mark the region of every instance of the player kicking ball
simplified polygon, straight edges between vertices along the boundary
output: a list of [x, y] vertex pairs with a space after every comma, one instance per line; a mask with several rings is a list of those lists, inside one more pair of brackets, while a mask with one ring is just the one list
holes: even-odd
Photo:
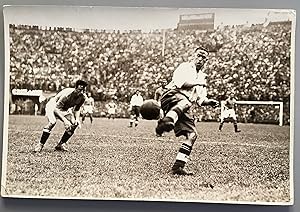
[[70, 138], [74, 133], [76, 128], [80, 125], [80, 109], [83, 104], [85, 100], [84, 92], [87, 85], [86, 81], [78, 80], [75, 85], [75, 88], [66, 88], [61, 91], [49, 100], [49, 101], [46, 105], [46, 115], [48, 119], [48, 124], [44, 127], [42, 135], [39, 142], [35, 147], [34, 152], [41, 152], [46, 142], [49, 137], [52, 130], [56, 124], [57, 119], [61, 120], [64, 124], [65, 128], [65, 131], [61, 139], [57, 145], [56, 144], [55, 150], [60, 151], [67, 151], [65, 145]]
[[[159, 119], [156, 129], [156, 134], [161, 135], [166, 132], [174, 131], [176, 137], [183, 136], [184, 138], [178, 152], [174, 163], [171, 170], [173, 175], [194, 175], [190, 172], [187, 172], [184, 168], [187, 163], [193, 147], [198, 135], [193, 117], [189, 111], [190, 107], [195, 103], [200, 106], [210, 105], [215, 107], [218, 106], [218, 101], [207, 98], [206, 83], [206, 74], [201, 70], [206, 61], [209, 54], [207, 50], [202, 48], [198, 48], [193, 52], [193, 57], [191, 61], [182, 63], [173, 73], [172, 81], [166, 86], [169, 90], [162, 95], [161, 102], [161, 108], [163, 111], [163, 117]], [[159, 103], [158, 106], [154, 107], [156, 112], [155, 116], [159, 117]], [[141, 111], [142, 116], [144, 117], [144, 106], [142, 106]]]
[[225, 119], [229, 119], [230, 118], [233, 120], [234, 130], [237, 133], [241, 132], [240, 128], [239, 130], [237, 124], [237, 119], [235, 111], [236, 104], [236, 100], [234, 99], [234, 95], [232, 92], [230, 95], [221, 106], [222, 108], [221, 118], [219, 127], [219, 131], [222, 131], [222, 128], [225, 121]]

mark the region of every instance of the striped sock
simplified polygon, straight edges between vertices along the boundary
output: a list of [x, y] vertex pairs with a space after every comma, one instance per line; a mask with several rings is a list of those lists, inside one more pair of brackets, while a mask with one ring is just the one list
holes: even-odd
[[179, 167], [182, 167], [183, 168], [187, 162], [192, 149], [192, 146], [189, 145], [185, 143], [182, 143], [182, 144], [176, 157], [176, 160], [174, 166], [173, 164], [173, 169], [175, 169]]

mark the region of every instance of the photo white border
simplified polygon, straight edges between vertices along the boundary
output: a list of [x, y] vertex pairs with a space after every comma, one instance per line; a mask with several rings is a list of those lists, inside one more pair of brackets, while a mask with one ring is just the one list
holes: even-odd
[[[2, 167], [1, 190], [1, 196], [4, 197], [14, 198], [55, 199], [90, 200], [111, 200], [132, 201], [177, 202], [202, 203], [238, 204], [261, 205], [294, 205], [294, 139], [295, 135], [294, 133], [295, 127], [294, 122], [295, 112], [294, 108], [295, 104], [295, 66], [296, 24], [296, 10], [292, 9], [277, 9], [227, 8], [201, 8], [202, 10], [251, 10], [255, 11], [264, 10], [276, 12], [289, 12], [292, 19], [291, 38], [291, 59], [290, 63], [291, 67], [290, 92], [291, 90], [290, 113], [290, 147], [289, 151], [290, 157], [290, 162], [289, 166], [290, 174], [290, 202], [261, 202], [239, 201], [202, 201], [186, 200], [162, 199], [118, 198], [102, 198], [70, 197], [37, 196], [7, 195], [5, 189], [6, 182], [8, 145], [9, 97], [9, 87], [10, 61], [9, 28], [9, 24], [40, 25], [43, 18], [36, 18], [35, 13], [30, 15], [35, 18], [31, 21], [20, 18], [21, 14], [18, 17], [14, 15], [15, 11], [9, 11], [17, 8], [22, 10], [31, 9], [35, 11], [38, 9], [43, 9], [47, 11], [47, 13], [39, 13], [47, 20], [49, 20], [49, 8], [56, 9], [63, 9], [77, 10], [77, 14], [80, 9], [91, 9], [95, 8], [102, 9], [160, 9], [175, 10], [182, 9], [187, 10], [192, 9], [196, 10], [200, 8], [151, 7], [130, 7], [108, 6], [78, 6], [56, 5], [4, 5], [3, 9], [4, 19], [4, 38], [5, 58], [4, 95], [3, 136]], [[44, 26], [63, 27], [69, 27], [75, 28], [69, 22], [64, 22], [64, 24], [58, 23], [44, 23]], [[87, 29], [89, 28], [96, 29], [92, 27], [87, 27], [84, 25], [75, 27], [76, 29]], [[74, 17], [78, 18], [75, 12], [70, 20], [74, 21]], [[64, 17], [61, 12], [60, 17]], [[62, 20], [66, 21], [66, 19], [59, 19]], [[79, 18], [78, 20], [83, 20]], [[91, 20], [87, 18], [86, 20]]]

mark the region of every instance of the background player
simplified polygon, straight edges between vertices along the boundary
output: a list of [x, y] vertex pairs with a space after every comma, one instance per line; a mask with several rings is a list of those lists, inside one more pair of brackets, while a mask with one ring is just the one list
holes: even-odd
[[143, 103], [143, 97], [141, 95], [139, 90], [137, 90], [131, 98], [130, 103], [129, 109], [131, 114], [130, 116], [130, 120], [129, 127], [132, 127], [134, 122], [135, 127], [138, 126], [139, 121], [138, 120], [138, 119], [140, 115], [140, 108]]
[[80, 125], [80, 108], [83, 104], [85, 100], [84, 91], [87, 85], [86, 81], [78, 80], [75, 85], [75, 88], [66, 88], [61, 91], [56, 95], [50, 99], [46, 106], [46, 115], [48, 119], [48, 124], [44, 127], [42, 135], [39, 142], [35, 147], [34, 152], [40, 152], [43, 148], [46, 142], [49, 137], [52, 130], [56, 124], [57, 119], [61, 120], [64, 124], [65, 128], [65, 131], [61, 139], [55, 148], [55, 150], [62, 151], [67, 151], [65, 144], [74, 133], [76, 128]]
[[84, 123], [86, 115], [87, 116], [91, 117], [90, 118], [90, 122], [92, 123], [93, 122], [93, 118], [94, 104], [94, 99], [91, 95], [91, 93], [88, 93], [83, 106], [82, 123]]
[[155, 90], [154, 99], [155, 100], [160, 103], [161, 98], [164, 92], [165, 92], [169, 89], [166, 88], [167, 82], [167, 80], [163, 79], [160, 84], [160, 87], [159, 87]]
[[177, 137], [184, 136], [185, 138], [177, 154], [175, 162], [172, 168], [172, 173], [178, 175], [189, 175], [193, 174], [185, 171], [184, 167], [187, 162], [192, 149], [193, 145], [197, 138], [198, 134], [196, 130], [194, 119], [190, 113], [189, 110], [193, 103], [197, 103], [199, 106], [208, 105], [217, 106], [219, 102], [207, 98], [206, 83], [206, 74], [201, 71], [201, 69], [207, 60], [209, 54], [207, 50], [202, 48], [198, 48], [194, 51], [192, 61], [182, 63], [173, 73], [172, 81], [166, 87], [171, 89], [164, 93], [161, 99], [161, 106], [166, 116], [159, 120], [156, 129], [156, 134], [161, 135], [165, 132], [168, 132], [174, 129], [175, 134]]
[[110, 102], [106, 105], [108, 114], [107, 117], [109, 120], [110, 118], [114, 119], [116, 115], [117, 105], [114, 100], [116, 97], [113, 97]]
[[239, 130], [237, 124], [237, 119], [235, 111], [236, 104], [236, 100], [233, 93], [231, 93], [227, 99], [221, 104], [221, 118], [219, 127], [219, 131], [221, 131], [224, 123], [225, 119], [229, 119], [230, 117], [233, 121], [234, 129], [235, 132], [241, 132], [240, 128]]

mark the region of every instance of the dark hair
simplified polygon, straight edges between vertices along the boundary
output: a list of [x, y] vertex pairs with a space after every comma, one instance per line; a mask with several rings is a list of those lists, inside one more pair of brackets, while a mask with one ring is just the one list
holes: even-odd
[[85, 87], [89, 84], [88, 83], [82, 80], [77, 80], [75, 84], [75, 88], [79, 88], [77, 87], [80, 86], [80, 85], [84, 87]]
[[196, 52], [199, 50], [205, 51], [207, 54], [208, 56], [209, 52], [207, 49], [206, 49], [202, 47], [198, 47], [193, 51]]

